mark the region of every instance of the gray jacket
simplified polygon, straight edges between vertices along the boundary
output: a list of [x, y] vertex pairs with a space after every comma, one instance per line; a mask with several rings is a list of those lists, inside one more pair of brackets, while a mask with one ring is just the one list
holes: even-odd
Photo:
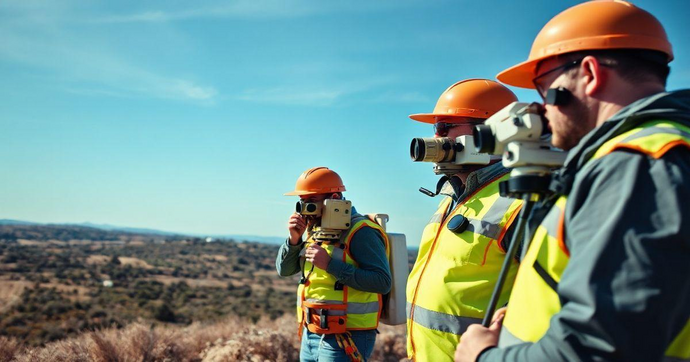
[[565, 165], [556, 179], [557, 190], [569, 196], [565, 212], [566, 240], [571, 256], [557, 289], [562, 307], [561, 311], [552, 317], [548, 331], [538, 342], [520, 344], [504, 348], [493, 348], [483, 352], [478, 361], [574, 361], [578, 360], [657, 361], [662, 359], [665, 351], [690, 318], [690, 151], [678, 146], [657, 160], [640, 153], [620, 150], [588, 163], [594, 152], [607, 140], [651, 120], [674, 120], [690, 126], [690, 89], [651, 96], [631, 104], [582, 139], [578, 146], [570, 151]]

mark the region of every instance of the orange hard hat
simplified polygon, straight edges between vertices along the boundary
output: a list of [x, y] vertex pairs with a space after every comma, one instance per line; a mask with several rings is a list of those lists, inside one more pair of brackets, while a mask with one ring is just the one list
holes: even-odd
[[434, 109], [433, 113], [421, 114], [415, 114], [408, 116], [412, 119], [421, 122], [434, 124], [440, 117], [447, 118], [455, 118], [468, 117], [486, 119], [509, 104], [513, 102], [517, 101], [517, 97], [506, 87], [494, 81], [485, 79], [468, 79], [456, 83], [452, 85], [442, 93]]
[[314, 167], [303, 172], [298, 179], [295, 186], [295, 190], [284, 194], [285, 196], [299, 195], [297, 196], [340, 192], [346, 191], [341, 178], [337, 173], [325, 167]]
[[641, 49], [658, 51], [666, 54], [669, 62], [673, 59], [672, 47], [660, 22], [651, 14], [626, 1], [616, 0], [600, 0], [586, 2], [572, 7], [562, 12], [550, 20], [536, 36], [527, 60], [500, 73], [496, 76], [502, 83], [525, 88], [534, 88], [532, 81], [535, 76], [537, 66], [540, 61], [561, 54], [585, 50], [626, 49]]

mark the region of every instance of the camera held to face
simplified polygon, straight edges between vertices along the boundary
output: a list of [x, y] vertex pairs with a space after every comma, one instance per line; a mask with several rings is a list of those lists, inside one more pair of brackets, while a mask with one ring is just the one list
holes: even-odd
[[324, 241], [333, 240], [338, 240], [344, 230], [348, 230], [351, 226], [352, 208], [351, 201], [347, 200], [333, 199], [327, 199], [322, 202], [312, 203], [304, 201], [297, 202], [296, 209], [297, 213], [314, 218], [314, 222], [310, 231], [315, 239]]
[[453, 174], [462, 170], [464, 165], [485, 165], [490, 163], [490, 156], [485, 153], [480, 153], [476, 151], [474, 140], [473, 136], [465, 135], [454, 139], [446, 137], [440, 138], [414, 138], [411, 143], [410, 148], [410, 157], [415, 162], [435, 162], [434, 171], [437, 174]]

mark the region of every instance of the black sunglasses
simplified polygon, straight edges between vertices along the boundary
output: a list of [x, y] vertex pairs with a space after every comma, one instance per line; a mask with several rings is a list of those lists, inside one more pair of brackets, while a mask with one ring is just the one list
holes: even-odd
[[572, 68], [577, 66], [581, 63], [583, 59], [579, 59], [562, 65], [554, 68], [534, 78], [532, 81], [537, 91], [541, 97], [544, 102], [546, 99], [546, 93], [548, 89], [544, 89], [539, 83], [540, 79], [542, 79], [546, 76], [560, 70], [562, 73]]
[[434, 125], [434, 131], [437, 136], [442, 137], [446, 137], [448, 134], [450, 129], [460, 125], [460, 124], [456, 123], [442, 122], [436, 122]]

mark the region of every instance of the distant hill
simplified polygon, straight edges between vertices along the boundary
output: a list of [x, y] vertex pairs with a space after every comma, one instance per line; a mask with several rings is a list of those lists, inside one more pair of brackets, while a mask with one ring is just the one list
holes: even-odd
[[25, 221], [9, 219], [0, 219], [0, 225], [36, 225], [37, 223]]
[[253, 241], [268, 244], [278, 245], [285, 242], [287, 236], [285, 237], [264, 236], [248, 235], [229, 234], [227, 235], [212, 235], [209, 237], [224, 239], [231, 239], [235, 240], [239, 242], [249, 241]]
[[101, 230], [105, 231], [122, 232], [141, 235], [179, 236], [190, 236], [203, 238], [222, 239], [228, 239], [240, 242], [249, 241], [277, 245], [285, 241], [285, 237], [266, 236], [262, 236], [242, 234], [225, 234], [221, 235], [173, 232], [147, 228], [139, 228], [113, 225], [109, 224], [100, 224], [88, 222], [78, 223], [54, 224], [46, 224], [19, 220], [7, 219], [0, 219], [0, 225], [31, 226], [64, 226], [83, 227]]
[[137, 234], [144, 234], [167, 235], [187, 235], [183, 233], [178, 233], [165, 231], [154, 229], [146, 228], [142, 228], [126, 227], [107, 224], [99, 224], [88, 222], [82, 222], [84, 223], [70, 224], [64, 224], [67, 225], [71, 225], [87, 227], [95, 228], [97, 229], [111, 231], [127, 232]]

